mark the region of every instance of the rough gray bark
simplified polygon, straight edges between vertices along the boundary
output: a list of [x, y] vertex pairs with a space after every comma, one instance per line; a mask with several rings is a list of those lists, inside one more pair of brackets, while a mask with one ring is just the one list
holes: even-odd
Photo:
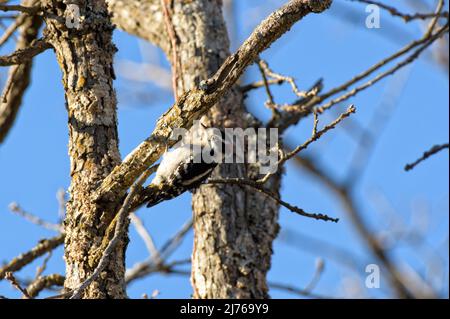
[[[104, 244], [107, 228], [118, 208], [116, 203], [103, 203], [95, 202], [92, 195], [102, 181], [121, 160], [118, 148], [116, 97], [112, 84], [114, 78], [113, 65], [113, 56], [116, 50], [111, 41], [112, 29], [105, 1], [85, 0], [77, 2], [83, 19], [79, 29], [69, 28], [55, 20], [47, 19], [47, 27], [45, 35], [50, 43], [54, 46], [59, 64], [63, 74], [63, 81], [69, 117], [69, 152], [71, 164], [71, 184], [69, 189], [70, 197], [67, 206], [67, 215], [64, 223], [66, 235], [65, 244], [66, 277], [65, 288], [71, 290], [76, 288], [89, 277], [99, 261]], [[109, 264], [98, 280], [93, 282], [84, 293], [84, 298], [125, 298], [124, 276], [125, 266], [124, 262], [127, 239], [125, 235], [109, 260]], [[66, 13], [65, 1], [46, 0], [44, 4], [47, 11], [63, 17]]]
[[[20, 108], [24, 94], [30, 83], [32, 66], [32, 61], [18, 65], [15, 65], [10, 68], [7, 83], [15, 83], [9, 89], [4, 96], [5, 100], [0, 102], [0, 144], [4, 141], [7, 135], [14, 124], [16, 118]], [[20, 50], [26, 48], [37, 38], [39, 30], [42, 24], [42, 17], [33, 16], [25, 19], [25, 21], [19, 30], [20, 34], [16, 43], [16, 50]], [[24, 2], [24, 6], [28, 4], [28, 2]]]
[[[196, 190], [192, 200], [194, 219], [194, 246], [192, 258], [192, 274], [191, 278], [195, 298], [263, 298], [268, 296], [267, 292], [266, 275], [270, 267], [270, 260], [272, 253], [272, 242], [278, 232], [278, 205], [263, 195], [237, 186], [227, 185], [205, 185]], [[200, 81], [205, 80], [216, 72], [224, 61], [230, 54], [228, 36], [222, 13], [222, 1], [213, 1], [200, 0], [187, 3], [180, 1], [174, 1], [171, 20], [178, 40], [178, 54], [180, 58], [181, 74], [177, 84], [179, 93], [199, 86]], [[255, 124], [245, 109], [242, 93], [235, 86], [207, 113], [208, 125], [216, 127], [246, 128]], [[242, 164], [222, 164], [213, 174], [214, 178], [244, 177], [257, 175], [257, 168]], [[279, 175], [271, 181], [270, 188], [278, 193], [279, 183]]]

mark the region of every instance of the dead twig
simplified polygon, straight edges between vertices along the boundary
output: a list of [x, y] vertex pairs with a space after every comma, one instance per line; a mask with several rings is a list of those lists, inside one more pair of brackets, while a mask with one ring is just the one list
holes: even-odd
[[[185, 223], [180, 230], [163, 245], [160, 250], [160, 255], [161, 259], [159, 261], [152, 258], [146, 261], [137, 264], [126, 272], [126, 278], [125, 280], [127, 284], [137, 279], [144, 277], [161, 269], [161, 267], [167, 269], [167, 265], [165, 265], [165, 262], [181, 243], [185, 237], [192, 228], [193, 224], [193, 220], [191, 219]], [[179, 265], [179, 263], [170, 265], [172, 266]]]
[[296, 206], [290, 204], [284, 201], [276, 194], [269, 190], [265, 188], [261, 184], [256, 181], [238, 178], [228, 178], [224, 179], [214, 179], [208, 180], [207, 184], [226, 184], [242, 186], [249, 186], [258, 191], [266, 195], [273, 200], [278, 204], [297, 214], [305, 217], [312, 218], [318, 220], [329, 221], [337, 223], [339, 220], [339, 218], [332, 218], [327, 215], [319, 213], [310, 213]]
[[405, 22], [409, 22], [415, 20], [419, 20], [417, 19], [424, 20], [434, 18], [448, 18], [449, 16], [448, 12], [436, 13], [438, 12], [432, 13], [434, 12], [428, 13], [420, 13], [408, 14], [400, 12], [397, 8], [384, 4], [378, 1], [368, 0], [349, 0], [354, 2], [358, 2], [375, 5], [389, 12], [393, 16], [402, 18]]
[[39, 257], [63, 244], [65, 235], [60, 233], [58, 236], [40, 241], [38, 245], [29, 251], [20, 255], [12, 260], [7, 264], [0, 269], [0, 280], [4, 278], [7, 272], [13, 272], [17, 271], [21, 269], [32, 262]]
[[145, 227], [142, 221], [136, 214], [132, 213], [130, 215], [130, 219], [136, 230], [144, 242], [150, 255], [150, 257], [156, 261], [156, 263], [160, 263], [161, 261], [160, 253], [156, 247], [152, 237], [148, 231]]
[[34, 224], [42, 227], [46, 229], [58, 232], [63, 232], [63, 228], [61, 225], [57, 224], [51, 223], [42, 219], [39, 217], [27, 212], [18, 204], [14, 202], [9, 205], [9, 207], [10, 211], [22, 217], [28, 221]]
[[14, 276], [12, 272], [6, 272], [5, 275], [5, 279], [7, 279], [11, 283], [13, 287], [20, 291], [26, 299], [31, 299], [26, 289], [22, 288]]
[[418, 159], [412, 163], [406, 165], [404, 169], [405, 171], [409, 171], [415, 168], [416, 166], [430, 157], [436, 154], [445, 149], [448, 149], [449, 147], [449, 143], [447, 143], [440, 145], [436, 145], [434, 146], [429, 150], [423, 153], [423, 155]]
[[0, 66], [8, 66], [20, 64], [24, 63], [30, 60], [37, 55], [53, 47], [43, 39], [39, 39], [33, 43], [33, 44], [26, 48], [17, 50], [9, 55], [5, 56], [0, 56]]
[[32, 15], [36, 14], [41, 11], [42, 11], [42, 8], [38, 6], [34, 6], [28, 7], [30, 6], [14, 5], [8, 5], [0, 4], [0, 11], [8, 12], [12, 11], [16, 11], [28, 14], [28, 15]]

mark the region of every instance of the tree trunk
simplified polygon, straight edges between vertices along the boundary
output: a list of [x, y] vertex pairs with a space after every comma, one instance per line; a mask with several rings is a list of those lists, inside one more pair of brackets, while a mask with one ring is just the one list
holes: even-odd
[[[116, 96], [113, 87], [113, 56], [116, 50], [111, 41], [113, 27], [110, 22], [105, 2], [93, 0], [77, 1], [81, 17], [79, 29], [71, 27], [48, 17], [45, 35], [50, 43], [54, 46], [59, 64], [63, 74], [63, 82], [69, 118], [69, 152], [71, 164], [71, 172], [70, 198], [67, 205], [67, 215], [64, 223], [66, 235], [65, 244], [66, 277], [65, 288], [71, 290], [76, 288], [91, 275], [99, 260], [99, 250], [107, 227], [118, 208], [116, 203], [97, 203], [92, 200], [92, 195], [101, 182], [120, 161], [118, 146]], [[107, 266], [98, 280], [93, 282], [84, 293], [83, 298], [122, 298], [126, 296], [124, 282], [125, 262], [125, 250], [128, 240], [124, 235]], [[49, 11], [60, 17], [66, 16], [71, 11], [66, 8], [65, 1], [46, 0], [44, 4]]]
[[[240, 186], [224, 185], [204, 185], [194, 192], [192, 204], [194, 219], [194, 246], [192, 258], [192, 273], [191, 278], [195, 298], [268, 298], [266, 278], [270, 265], [272, 250], [272, 243], [278, 231], [278, 206], [265, 196]], [[181, 75], [177, 83], [178, 93], [191, 89], [213, 74], [230, 54], [228, 36], [222, 12], [222, 1], [218, 0], [211, 1], [199, 0], [189, 2], [176, 0], [170, 10], [176, 38], [179, 61], [177, 73]], [[246, 128], [256, 123], [246, 111], [243, 101], [243, 96], [236, 86], [207, 114], [209, 126], [215, 127]], [[244, 177], [254, 177], [258, 175], [258, 165], [223, 164], [213, 173], [213, 178]], [[280, 179], [277, 174], [269, 183], [268, 187], [278, 194]], [[169, 58], [174, 56], [171, 51]]]

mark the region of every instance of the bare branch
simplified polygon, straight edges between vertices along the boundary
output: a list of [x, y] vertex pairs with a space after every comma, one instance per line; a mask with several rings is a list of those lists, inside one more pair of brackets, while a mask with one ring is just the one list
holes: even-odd
[[8, 96], [11, 90], [15, 83], [16, 79], [16, 75], [20, 68], [14, 67], [10, 69], [10, 70], [8, 78], [5, 84], [3, 92], [0, 98], [0, 103], [5, 104], [8, 102]]
[[41, 8], [37, 6], [31, 7], [19, 5], [6, 5], [0, 4], [0, 11], [8, 12], [12, 11], [16, 11], [25, 13], [31, 15], [37, 14], [38, 12], [42, 10]]
[[13, 23], [11, 23], [8, 27], [3, 33], [0, 38], [0, 46], [1, 46], [7, 42], [13, 35], [16, 30], [25, 22], [27, 18], [30, 18], [26, 15], [21, 15], [15, 19]]
[[304, 98], [309, 97], [307, 96], [312, 94], [310, 92], [300, 91], [297, 86], [295, 82], [294, 78], [276, 73], [270, 69], [268, 64], [266, 61], [260, 60], [259, 65], [261, 69], [263, 74], [275, 80], [281, 81], [289, 83], [291, 87], [293, 92], [300, 98]]
[[30, 60], [37, 55], [53, 47], [48, 42], [43, 39], [39, 39], [32, 44], [28, 48], [20, 49], [11, 54], [7, 56], [0, 56], [0, 66], [8, 66], [25, 63]]
[[448, 149], [449, 147], [449, 143], [444, 143], [446, 144], [436, 145], [434, 146], [429, 150], [423, 153], [423, 155], [418, 159], [414, 162], [405, 166], [405, 171], [409, 171], [413, 169], [419, 164], [430, 157], [436, 154], [445, 149]]
[[20, 255], [12, 260], [6, 265], [0, 269], [0, 280], [5, 277], [6, 272], [13, 272], [17, 271], [21, 269], [32, 262], [39, 257], [63, 244], [65, 235], [63, 234], [58, 235], [58, 236], [40, 241], [38, 245], [29, 251]]
[[25, 291], [27, 291], [30, 298], [36, 298], [39, 294], [41, 292], [46, 289], [50, 288], [54, 286], [63, 286], [64, 284], [65, 277], [59, 274], [50, 274], [52, 275], [44, 276], [39, 276], [36, 280], [29, 284]]
[[259, 60], [257, 64], [258, 64], [259, 69], [263, 79], [263, 85], [266, 91], [266, 93], [268, 97], [268, 101], [270, 104], [274, 104], [274, 98], [272, 92], [271, 92], [267, 76], [268, 68], [268, 67], [267, 63], [262, 60]]
[[158, 264], [161, 260], [160, 253], [156, 247], [152, 237], [148, 231], [145, 227], [142, 221], [136, 214], [132, 213], [130, 215], [130, 219], [133, 225], [135, 226], [136, 230], [140, 236], [143, 240], [149, 253], [151, 258], [155, 259]]
[[[438, 23], [439, 17], [444, 7], [444, 0], [439, 0], [439, 1], [436, 8], [436, 15], [431, 21], [426, 32], [425, 33], [425, 37], [431, 36], [435, 29]], [[447, 14], [447, 21], [448, 19], [448, 12]]]
[[325, 267], [325, 262], [322, 258], [318, 258], [316, 261], [315, 273], [314, 274], [310, 281], [306, 286], [305, 289], [304, 287], [305, 292], [312, 292], [312, 291], [317, 285], [319, 281], [323, 274]]
[[389, 281], [399, 297], [404, 298], [411, 298], [415, 296], [407, 289], [407, 284], [397, 266], [388, 253], [381, 244], [375, 237], [371, 231], [363, 218], [363, 214], [358, 206], [353, 194], [352, 189], [348, 189], [345, 185], [342, 185], [328, 174], [313, 161], [300, 157], [296, 157], [297, 161], [296, 162], [300, 164], [321, 181], [335, 193], [340, 200], [343, 206], [347, 212], [355, 228], [361, 237], [366, 243], [373, 255], [377, 257], [389, 274]]
[[[379, 74], [372, 79], [365, 83], [357, 87], [337, 98], [325, 104], [317, 107], [318, 112], [323, 112], [328, 109], [335, 105], [344, 101], [356, 95], [360, 92], [372, 86], [380, 81], [385, 78], [393, 74], [405, 66], [415, 61], [421, 54], [424, 51], [439, 38], [449, 31], [449, 27], [448, 22], [444, 27], [440, 28], [433, 36], [426, 38], [415, 43], [424, 43], [416, 50], [409, 56], [407, 58], [388, 70]], [[336, 92], [336, 93], [342, 89], [335, 89], [319, 98], [323, 101], [324, 97], [328, 97]], [[393, 56], [379, 63], [375, 70], [381, 67], [387, 63], [386, 61], [390, 60]], [[343, 85], [342, 91], [343, 90], [347, 89], [348, 85]], [[356, 82], [354, 78], [351, 82]], [[416, 47], [415, 45], [411, 47]], [[399, 54], [397, 52], [395, 55]], [[409, 50], [405, 51], [408, 52]], [[359, 78], [360, 76], [356, 77]]]
[[269, 282], [269, 286], [271, 289], [275, 289], [284, 291], [303, 297], [308, 297], [318, 299], [333, 299], [333, 298], [329, 296], [325, 296], [313, 293], [307, 290], [298, 288], [287, 284], [283, 284], [274, 282]]
[[[295, 156], [302, 151], [306, 149], [314, 142], [321, 138], [324, 134], [333, 129], [341, 122], [352, 114], [356, 112], [356, 108], [352, 105], [345, 111], [347, 112], [342, 113], [338, 118], [326, 126], [322, 130], [317, 131], [318, 120], [319, 119], [315, 118], [313, 131], [313, 135], [305, 142], [297, 147], [293, 150], [287, 154], [283, 154], [282, 158], [278, 162], [278, 167], [280, 167], [286, 162]], [[257, 182], [263, 184], [273, 175], [273, 174], [269, 173]]]
[[22, 288], [20, 284], [19, 284], [17, 280], [14, 276], [12, 272], [6, 272], [5, 275], [5, 279], [7, 279], [12, 285], [14, 287], [21, 292], [26, 299], [30, 299], [31, 298], [28, 293], [26, 289]]
[[187, 259], [183, 260], [179, 260], [167, 263], [161, 262], [163, 263], [156, 264], [150, 261], [145, 261], [137, 264], [132, 268], [127, 271], [125, 282], [126, 281], [127, 285], [136, 280], [144, 278], [152, 274], [158, 273], [169, 274], [174, 274], [188, 276], [190, 275], [190, 271], [187, 271], [180, 269], [175, 268], [178, 266], [187, 265], [191, 263], [191, 259]]
[[[252, 90], [265, 87], [265, 85], [264, 81], [255, 81], [257, 82], [250, 83], [243, 86], [241, 86], [240, 90], [245, 94]], [[268, 85], [281, 85], [284, 81], [281, 79], [269, 79], [267, 82]]]
[[225, 179], [212, 179], [207, 182], [209, 184], [227, 184], [245, 186], [249, 186], [262, 193], [266, 195], [272, 199], [280, 205], [281, 205], [293, 212], [305, 217], [312, 218], [317, 220], [330, 221], [337, 223], [340, 220], [337, 218], [333, 218], [323, 214], [309, 213], [298, 207], [292, 205], [284, 201], [271, 191], [265, 188], [259, 183], [255, 181], [237, 178], [227, 178]]
[[390, 6], [389, 6], [378, 1], [366, 0], [351, 0], [349, 1], [359, 2], [367, 4], [371, 4], [376, 5], [381, 8], [387, 11], [393, 16], [402, 18], [405, 22], [409, 22], [417, 19], [424, 20], [434, 18], [448, 18], [449, 16], [448, 12], [434, 13], [420, 13], [408, 14], [400, 12], [397, 8]]
[[[0, 144], [4, 141], [14, 123], [21, 105], [24, 93], [28, 87], [31, 79], [31, 71], [32, 65], [31, 60], [26, 63], [10, 67], [8, 78], [2, 94], [2, 99], [0, 102]], [[20, 34], [17, 40], [16, 49], [18, 50], [26, 48], [36, 40], [42, 23], [42, 19], [38, 17], [30, 17], [22, 14], [16, 21], [21, 23], [12, 24], [20, 28]], [[2, 37], [0, 41], [0, 46], [2, 45], [2, 41], [7, 39], [7, 37]], [[4, 35], [5, 36], [10, 28], [8, 28]], [[1, 101], [7, 101], [4, 103]]]
[[63, 227], [60, 225], [51, 223], [44, 220], [24, 210], [16, 203], [11, 203], [9, 206], [10, 211], [22, 217], [32, 223], [36, 225], [41, 226], [49, 230], [60, 232], [63, 232]]
[[192, 228], [193, 224], [193, 220], [191, 219], [183, 225], [181, 229], [162, 246], [160, 250], [160, 258], [159, 260], [152, 258], [146, 261], [137, 264], [126, 272], [126, 280], [125, 278], [127, 284], [133, 281], [146, 276], [162, 269], [166, 269], [167, 271], [167, 266], [172, 267], [180, 263], [166, 265], [165, 262], [180, 244], [185, 237]]
[[40, 277], [46, 269], [49, 261], [51, 259], [52, 255], [52, 251], [49, 251], [43, 261], [41, 266], [37, 267], [35, 278], [36, 279]]

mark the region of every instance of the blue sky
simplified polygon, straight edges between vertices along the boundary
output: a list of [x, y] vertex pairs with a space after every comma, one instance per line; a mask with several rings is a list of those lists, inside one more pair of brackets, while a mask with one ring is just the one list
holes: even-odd
[[[425, 56], [409, 68], [367, 90], [349, 102], [357, 106], [356, 123], [367, 128], [374, 113], [390, 92], [390, 88], [404, 78], [402, 93], [395, 101], [395, 108], [383, 122], [385, 128], [380, 135], [367, 169], [356, 190], [359, 205], [373, 229], [382, 230], [388, 226], [387, 210], [391, 209], [409, 225], [422, 207], [430, 214], [427, 242], [445, 262], [448, 272], [448, 215], [449, 209], [448, 152], [444, 151], [407, 173], [403, 171], [404, 165], [414, 160], [433, 145], [449, 141], [448, 75]], [[0, 261], [6, 261], [34, 246], [38, 240], [54, 235], [10, 213], [7, 205], [15, 200], [25, 209], [54, 223], [58, 217], [57, 189], [69, 186], [69, 162], [67, 154], [68, 129], [60, 72], [53, 53], [49, 51], [36, 58], [31, 88], [27, 92], [16, 124], [4, 144], [0, 146]], [[336, 0], [336, 6], [324, 14], [307, 17], [262, 55], [277, 72], [295, 77], [300, 88], [307, 88], [319, 78], [324, 78], [325, 89], [335, 86], [391, 54], [414, 38], [420, 38], [420, 25], [413, 22], [405, 26], [383, 11], [381, 18], [381, 29], [364, 29], [365, 11], [363, 5], [349, 3], [358, 16], [342, 15], [342, 8], [347, 8], [348, 1]], [[282, 198], [309, 211], [326, 213], [341, 219], [338, 224], [309, 220], [281, 208], [280, 223], [283, 231], [293, 231], [329, 242], [358, 256], [367, 263], [374, 262], [355, 232], [344, 210], [334, 196], [316, 180], [290, 163], [283, 180]], [[308, 252], [301, 248], [305, 244], [285, 243], [283, 234], [275, 241], [273, 263], [269, 276], [270, 281], [304, 287], [314, 275], [316, 258], [325, 258], [325, 270], [316, 288], [315, 293], [331, 296], [343, 296], [343, 286], [350, 287], [351, 280], [362, 281], [365, 275], [364, 268], [349, 271], [319, 251]], [[155, 121], [173, 102], [169, 92], [158, 94], [156, 85], [130, 82], [119, 76], [115, 83], [119, 99], [119, 128], [121, 153], [123, 157], [152, 132]], [[191, 215], [189, 193], [178, 198], [138, 212], [159, 247], [178, 230]], [[358, 144], [343, 126], [312, 145], [308, 152], [339, 179], [345, 177]], [[160, 291], [160, 298], [188, 298], [191, 293], [189, 278], [176, 275], [153, 275], [131, 285], [128, 292], [130, 297], [137, 298], [156, 289]], [[237, 31], [234, 47], [245, 39], [257, 23], [284, 1], [268, 1], [261, 7], [261, 1], [248, 0], [237, 3], [235, 22]], [[115, 59], [139, 62], [143, 60], [137, 39], [117, 30], [113, 39], [119, 49]], [[393, 251], [396, 260], [408, 263], [421, 274], [425, 274], [424, 258], [415, 251], [399, 243], [399, 248]], [[131, 240], [127, 254], [127, 267], [146, 259], [148, 254], [144, 244], [132, 227]], [[267, 119], [270, 114], [264, 108], [265, 95], [262, 90], [250, 94], [246, 104], [260, 119]], [[295, 144], [301, 144], [311, 132], [311, 120], [306, 120], [287, 131], [287, 140]], [[191, 232], [170, 260], [189, 259], [192, 247]], [[65, 272], [61, 247], [53, 255], [46, 273]], [[277, 102], [292, 102], [296, 98], [287, 86], [274, 89]], [[384, 297], [389, 289], [382, 275], [381, 290], [362, 289], [367, 296]], [[41, 259], [18, 273], [21, 278], [32, 278]], [[0, 295], [17, 296], [17, 292], [3, 280], [0, 284]], [[407, 28], [410, 38], [393, 39], [394, 27]], [[244, 83], [259, 79], [258, 70], [252, 66], [243, 79]], [[150, 94], [151, 103], [129, 98], [137, 91]], [[381, 194], [385, 195], [386, 209], [375, 206], [370, 199]], [[346, 104], [320, 117], [322, 125], [330, 121]], [[275, 298], [296, 297], [273, 289], [270, 294]], [[0, 50], [1, 55], [14, 48], [12, 43]], [[159, 53], [157, 59], [167, 68], [165, 58]], [[448, 285], [444, 284], [442, 295], [448, 294]], [[3, 81], [8, 69], [0, 70]]]

